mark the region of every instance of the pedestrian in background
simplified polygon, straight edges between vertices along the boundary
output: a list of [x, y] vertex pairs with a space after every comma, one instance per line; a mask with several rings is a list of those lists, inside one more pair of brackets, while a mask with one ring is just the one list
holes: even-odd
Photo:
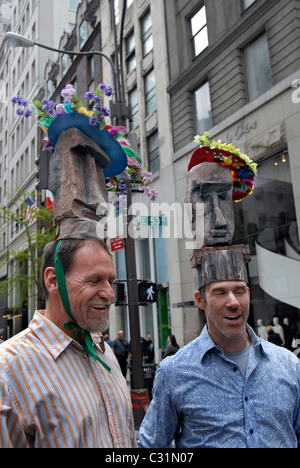
[[168, 344], [164, 351], [162, 358], [165, 359], [166, 357], [174, 355], [180, 348], [178, 344], [174, 335], [169, 335], [167, 339]]
[[126, 378], [127, 370], [127, 363], [129, 352], [128, 347], [129, 349], [129, 345], [128, 343], [125, 339], [125, 335], [123, 330], [118, 331], [118, 338], [113, 341], [112, 348], [113, 349], [120, 366], [124, 378]]

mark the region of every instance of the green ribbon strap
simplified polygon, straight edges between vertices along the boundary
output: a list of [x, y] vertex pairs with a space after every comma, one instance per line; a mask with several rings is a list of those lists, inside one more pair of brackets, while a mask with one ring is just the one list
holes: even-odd
[[75, 318], [71, 310], [70, 304], [68, 296], [66, 284], [64, 271], [62, 263], [58, 255], [58, 250], [62, 241], [59, 241], [56, 248], [55, 255], [55, 270], [58, 288], [63, 305], [67, 313], [75, 322], [66, 322], [63, 324], [63, 328], [68, 329], [78, 328], [78, 329], [73, 339], [78, 342], [78, 338], [81, 333], [84, 338], [85, 344], [83, 348], [86, 353], [93, 357], [95, 361], [98, 361], [110, 374], [111, 370], [110, 367], [97, 356], [94, 350], [92, 339], [90, 332], [81, 328], [76, 322]]

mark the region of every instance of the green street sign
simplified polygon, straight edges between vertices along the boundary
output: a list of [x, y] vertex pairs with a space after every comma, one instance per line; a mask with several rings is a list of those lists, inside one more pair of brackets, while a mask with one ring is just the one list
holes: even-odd
[[167, 217], [155, 216], [141, 216], [140, 219], [140, 224], [144, 226], [167, 226], [168, 224], [168, 222]]

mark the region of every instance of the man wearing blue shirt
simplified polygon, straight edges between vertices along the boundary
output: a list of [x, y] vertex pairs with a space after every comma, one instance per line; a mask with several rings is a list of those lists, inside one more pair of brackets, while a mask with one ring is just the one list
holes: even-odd
[[169, 447], [174, 439], [176, 447], [181, 448], [264, 448], [297, 448], [300, 438], [300, 376], [299, 361], [295, 355], [283, 348], [258, 338], [247, 322], [249, 314], [250, 296], [249, 289], [245, 281], [234, 280], [230, 281], [224, 280], [208, 284], [195, 293], [197, 305], [206, 312], [207, 324], [198, 338], [181, 349], [173, 356], [162, 361], [156, 373], [153, 392], [153, 398], [140, 429], [139, 447], [160, 448]]

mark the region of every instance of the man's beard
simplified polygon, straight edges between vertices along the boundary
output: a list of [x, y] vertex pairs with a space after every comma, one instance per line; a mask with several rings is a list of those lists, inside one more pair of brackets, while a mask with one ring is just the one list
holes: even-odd
[[91, 333], [104, 333], [109, 327], [109, 309], [104, 313], [102, 313], [95, 317], [88, 313], [87, 315], [83, 317], [81, 312], [77, 313], [77, 311], [73, 311], [73, 314], [77, 323], [82, 329], [90, 332]]

